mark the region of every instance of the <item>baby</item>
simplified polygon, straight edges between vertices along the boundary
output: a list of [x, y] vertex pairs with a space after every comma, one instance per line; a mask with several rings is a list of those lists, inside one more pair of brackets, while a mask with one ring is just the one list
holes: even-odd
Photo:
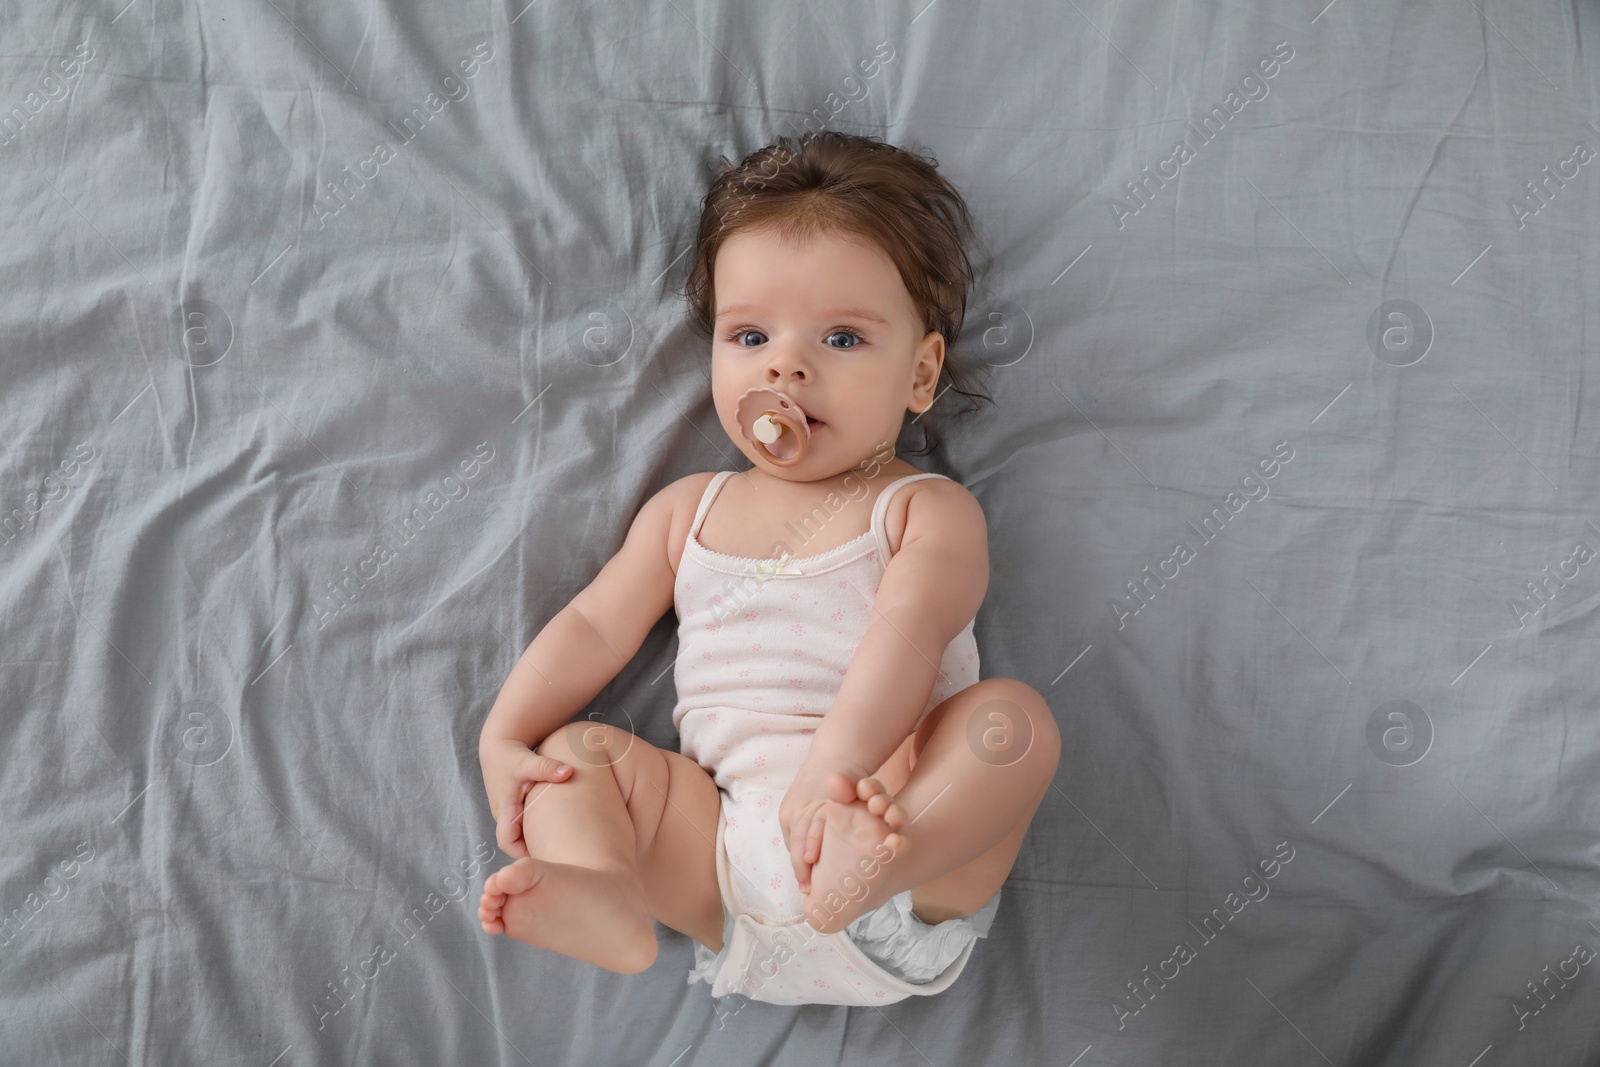
[[[483, 928], [623, 974], [641, 973], [657, 959], [655, 920], [694, 939], [697, 964], [687, 980], [768, 1003], [885, 1004], [949, 987], [990, 925], [1004, 883], [1056, 769], [1060, 739], [1047, 703], [1022, 681], [979, 677], [972, 626], [989, 578], [985, 520], [978, 502], [961, 484], [898, 459], [890, 445], [949, 388], [970, 398], [968, 370], [945, 350], [959, 332], [971, 279], [968, 208], [930, 161], [872, 139], [831, 132], [778, 141], [723, 169], [705, 198], [687, 295], [696, 328], [711, 339], [711, 394], [721, 426], [753, 467], [682, 477], [644, 503], [617, 555], [535, 638], [510, 674], [481, 731], [480, 763], [500, 847], [517, 860], [487, 878], [478, 912]], [[611, 724], [571, 720], [616, 676], [669, 607], [679, 617], [675, 721], [683, 751], [663, 750]]]

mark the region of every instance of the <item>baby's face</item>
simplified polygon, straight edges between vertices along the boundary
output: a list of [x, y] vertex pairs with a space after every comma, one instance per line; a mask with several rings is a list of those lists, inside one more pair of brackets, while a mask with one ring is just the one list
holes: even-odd
[[[851, 470], [896, 441], [907, 411], [920, 412], [932, 404], [944, 355], [943, 337], [936, 331], [925, 331], [893, 261], [876, 244], [820, 234], [796, 244], [768, 231], [737, 233], [722, 245], [713, 268], [716, 305], [712, 350], [712, 392], [717, 414], [730, 439], [764, 472], [793, 481], [817, 481]], [[758, 386], [780, 389], [794, 399], [814, 422], [805, 458], [790, 468], [773, 465], [742, 433], [734, 411], [742, 393]]]

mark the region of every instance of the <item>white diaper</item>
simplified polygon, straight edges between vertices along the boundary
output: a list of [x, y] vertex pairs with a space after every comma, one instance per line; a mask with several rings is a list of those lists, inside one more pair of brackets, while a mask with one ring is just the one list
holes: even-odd
[[[755, 804], [737, 802], [724, 791], [716, 838], [718, 882], [724, 905], [723, 948], [717, 953], [694, 941], [696, 963], [686, 981], [710, 983], [713, 997], [736, 995], [777, 1005], [807, 1004], [886, 1005], [917, 995], [933, 995], [953, 985], [971, 956], [977, 939], [986, 936], [998, 905], [999, 893], [973, 915], [929, 925], [911, 912], [910, 891], [904, 891], [834, 934], [819, 933], [803, 919], [786, 851], [755, 812], [776, 804], [759, 805], [760, 790]], [[753, 869], [773, 872], [769, 879], [757, 880], [738, 871], [754, 854]], [[738, 826], [730, 831], [729, 815]]]
[[926, 983], [941, 974], [975, 938], [986, 937], [998, 908], [1000, 892], [972, 915], [928, 925], [913, 912], [910, 890], [896, 895], [880, 907], [859, 917], [847, 926], [845, 933], [868, 957], [892, 974], [909, 983]]

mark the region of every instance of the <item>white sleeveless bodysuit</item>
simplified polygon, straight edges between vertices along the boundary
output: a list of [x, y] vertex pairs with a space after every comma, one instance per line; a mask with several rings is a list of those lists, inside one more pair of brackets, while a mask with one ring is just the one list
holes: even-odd
[[[722, 471], [709, 482], [687, 536], [674, 588], [679, 641], [675, 675], [678, 698], [673, 714], [683, 753], [708, 771], [719, 788], [722, 802], [716, 841], [718, 880], [725, 911], [724, 947], [716, 954], [695, 941], [697, 965], [687, 980], [711, 982], [713, 997], [735, 993], [770, 1003], [885, 1004], [942, 991], [958, 977], [998, 903], [998, 893], [974, 924], [960, 918], [929, 927], [911, 914], [907, 891], [833, 934], [821, 934], [808, 924], [778, 818], [779, 805], [808, 751], [812, 735], [837, 695], [856, 648], [868, 628], [872, 600], [890, 557], [884, 520], [892, 494], [909, 482], [943, 475], [922, 472], [893, 481], [877, 496], [868, 532], [825, 553], [765, 561], [707, 550], [696, 538], [712, 502], [733, 471]], [[943, 700], [978, 681], [979, 665], [971, 621], [946, 648], [936, 681], [918, 722]], [[865, 944], [881, 959], [919, 957], [924, 964], [938, 952], [934, 978], [907, 982], [862, 951]]]

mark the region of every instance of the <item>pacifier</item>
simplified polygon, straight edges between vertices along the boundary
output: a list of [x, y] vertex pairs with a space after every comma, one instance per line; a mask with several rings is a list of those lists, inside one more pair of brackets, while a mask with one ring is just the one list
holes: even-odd
[[746, 439], [751, 442], [774, 464], [781, 467], [795, 466], [804, 458], [810, 435], [805, 412], [785, 393], [769, 387], [754, 387], [741, 395], [736, 404], [735, 417]]

